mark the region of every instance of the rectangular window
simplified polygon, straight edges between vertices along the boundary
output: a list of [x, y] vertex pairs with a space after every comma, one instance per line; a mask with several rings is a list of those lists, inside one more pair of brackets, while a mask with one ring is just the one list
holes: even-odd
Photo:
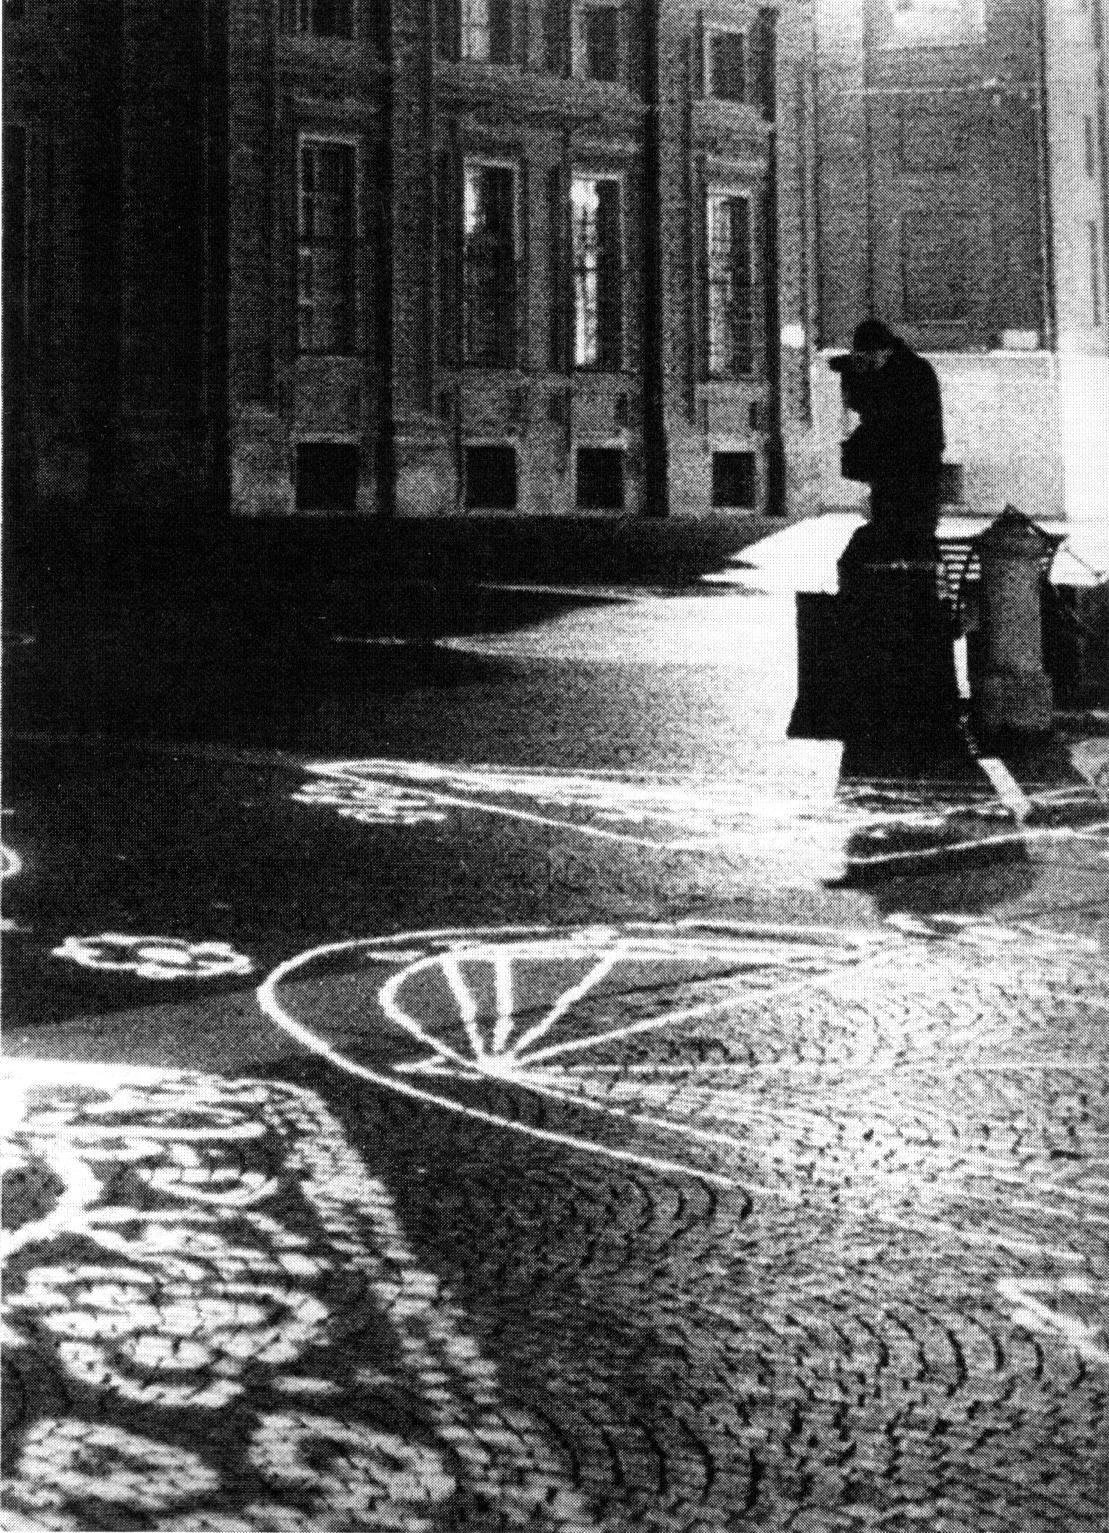
[[712, 454], [712, 507], [738, 509], [756, 509], [756, 464], [755, 455], [748, 451], [733, 452], [717, 452]]
[[734, 102], [744, 102], [746, 91], [746, 39], [742, 32], [710, 31], [707, 35], [706, 78], [708, 82], [708, 94], [715, 99]]
[[1090, 221], [1087, 226], [1088, 230], [1091, 294], [1091, 318], [1093, 327], [1100, 327], [1102, 320], [1102, 283], [1100, 233], [1097, 221]]
[[466, 509], [516, 509], [518, 497], [516, 451], [510, 446], [466, 446], [464, 453], [465, 485], [464, 502]]
[[357, 212], [356, 207], [356, 158], [354, 145], [322, 140], [303, 140], [300, 149], [298, 200], [298, 349], [303, 352], [349, 354], [354, 350], [356, 305]]
[[576, 8], [574, 14], [574, 74], [582, 78], [602, 82], [615, 83], [620, 77], [620, 11], [615, 5], [583, 5]]
[[954, 46], [971, 41], [984, 27], [984, 0], [886, 0], [885, 46]]
[[299, 443], [296, 449], [296, 509], [308, 511], [342, 511], [351, 512], [355, 510], [358, 473], [358, 450], [352, 445], [326, 443]]
[[351, 38], [353, 34], [353, 0], [283, 0], [283, 30], [300, 35], [326, 37]]
[[504, 64], [511, 62], [512, 47], [511, 26], [511, 0], [461, 0], [459, 55], [466, 60]]
[[707, 198], [707, 271], [708, 371], [711, 377], [733, 378], [750, 374], [754, 366], [753, 327], [753, 269], [750, 203], [746, 195], [712, 192]]
[[464, 311], [465, 360], [473, 364], [511, 368], [516, 362], [517, 331], [516, 172], [511, 166], [467, 165], [465, 171], [463, 217]]
[[568, 322], [570, 306], [567, 284], [567, 216], [564, 177], [560, 168], [554, 167], [548, 172], [547, 187], [549, 322], [548, 341], [548, 361], [551, 371], [564, 372], [568, 366]]
[[624, 452], [618, 448], [580, 448], [577, 453], [577, 505], [579, 509], [608, 510], [622, 510], [624, 506]]
[[543, 13], [544, 27], [544, 66], [550, 72], [564, 76], [570, 71], [571, 4], [573, 0], [546, 0]]
[[574, 298], [574, 325], [573, 358], [575, 367], [617, 371], [622, 364], [622, 261], [619, 180], [607, 177], [573, 176], [571, 188], [571, 213]]

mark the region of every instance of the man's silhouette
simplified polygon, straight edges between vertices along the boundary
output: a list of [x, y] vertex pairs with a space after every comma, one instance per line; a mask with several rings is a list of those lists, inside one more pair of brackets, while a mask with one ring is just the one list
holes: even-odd
[[870, 485], [870, 521], [853, 535], [839, 562], [840, 609], [844, 648], [840, 701], [846, 753], [880, 742], [907, 746], [914, 761], [959, 741], [959, 702], [955, 680], [951, 625], [937, 588], [939, 553], [937, 540], [944, 435], [939, 385], [933, 367], [879, 320], [866, 319], [855, 330], [851, 354], [832, 362], [842, 381], [845, 403], [859, 415], [859, 426], [843, 444], [843, 475]]
[[840, 566], [841, 586], [856, 575], [861, 565], [876, 559], [936, 561], [935, 533], [938, 520], [944, 434], [939, 384], [932, 366], [880, 321], [868, 318], [855, 329], [851, 354], [831, 362], [841, 378], [845, 403], [859, 415], [859, 425], [843, 445], [843, 474], [870, 485], [870, 523], [851, 539]]

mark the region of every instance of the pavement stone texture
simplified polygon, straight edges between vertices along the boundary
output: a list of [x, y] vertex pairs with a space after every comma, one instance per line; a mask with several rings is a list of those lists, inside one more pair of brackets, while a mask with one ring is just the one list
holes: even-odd
[[[5, 1529], [611, 1533], [891, 1533], [1109, 1533], [1109, 757], [1103, 739], [1074, 742], [1067, 773], [1020, 771], [1004, 795], [980, 772], [946, 782], [841, 777], [832, 746], [783, 742], [790, 678], [765, 612], [722, 602], [696, 605], [717, 651], [753, 667], [633, 669], [651, 626], [684, 658], [667, 602], [607, 620], [608, 643], [631, 664], [596, 668], [597, 622], [462, 643], [447, 653], [452, 687], [324, 698], [314, 715], [313, 752], [235, 749], [215, 741], [23, 739], [6, 787], [8, 1010], [4, 1087]], [[754, 685], [756, 643], [777, 656], [778, 692]]]
[[258, 999], [333, 1074], [384, 1082], [381, 1090], [340, 1092], [331, 1107], [311, 1085], [187, 1072], [8, 1060], [6, 1416], [11, 1527], [210, 1529], [734, 1529], [1105, 1530], [1109, 1481], [1105, 1437], [1109, 1358], [1109, 1104], [1102, 955], [1097, 939], [1024, 923], [901, 916], [876, 933], [717, 922], [444, 932], [332, 944], [266, 980]]

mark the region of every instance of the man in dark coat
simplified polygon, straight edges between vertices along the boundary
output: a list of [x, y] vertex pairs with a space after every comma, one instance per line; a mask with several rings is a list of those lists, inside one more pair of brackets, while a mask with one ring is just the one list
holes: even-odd
[[939, 385], [933, 368], [881, 322], [870, 318], [856, 327], [851, 354], [832, 363], [841, 376], [845, 402], [859, 416], [859, 425], [843, 445], [843, 474], [870, 485], [870, 521], [853, 535], [839, 562], [840, 606], [847, 661], [841, 692], [844, 741], [910, 739], [928, 747], [957, 736], [959, 711], [950, 624], [937, 590], [938, 549], [936, 535], [939, 513], [944, 436]]
[[852, 353], [831, 363], [841, 377], [845, 403], [859, 415], [859, 425], [843, 445], [843, 475], [870, 484], [871, 520], [844, 554], [850, 568], [866, 557], [935, 560], [944, 434], [940, 390], [933, 367], [879, 320], [864, 320], [854, 332]]

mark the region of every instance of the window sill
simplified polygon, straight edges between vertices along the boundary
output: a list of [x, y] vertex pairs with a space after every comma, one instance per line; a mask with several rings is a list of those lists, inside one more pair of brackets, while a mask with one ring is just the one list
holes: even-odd
[[350, 58], [368, 49], [377, 52], [373, 38], [355, 36], [349, 37], [309, 34], [279, 34], [279, 45], [283, 52], [294, 55], [303, 53], [315, 56], [329, 53], [342, 58]]
[[715, 374], [703, 376], [700, 381], [700, 386], [706, 389], [718, 392], [722, 392], [732, 389], [749, 389], [755, 385], [761, 385], [764, 380], [755, 370], [741, 374], [729, 375], [719, 375]]

